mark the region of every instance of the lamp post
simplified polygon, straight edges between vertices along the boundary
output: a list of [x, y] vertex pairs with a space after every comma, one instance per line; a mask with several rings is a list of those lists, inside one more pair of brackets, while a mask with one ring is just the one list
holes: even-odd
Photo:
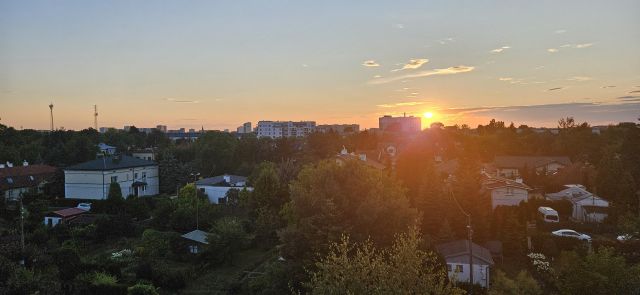
[[199, 229], [199, 206], [198, 193], [196, 185], [197, 178], [200, 176], [200, 173], [192, 173], [190, 174], [194, 179], [195, 199], [196, 205], [196, 229]]
[[473, 230], [471, 224], [471, 214], [466, 212], [461, 206], [455, 197], [452, 189], [449, 183], [448, 189], [450, 193], [450, 197], [454, 200], [458, 208], [467, 218], [467, 227], [468, 235], [469, 257], [470, 271], [468, 293], [473, 295], [473, 286], [474, 282], [473, 275], [474, 272], [473, 267], [473, 244], [472, 240]]

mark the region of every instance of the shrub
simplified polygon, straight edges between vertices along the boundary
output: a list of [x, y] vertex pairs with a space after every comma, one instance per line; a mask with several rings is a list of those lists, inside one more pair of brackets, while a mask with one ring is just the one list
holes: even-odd
[[153, 285], [140, 282], [135, 285], [128, 288], [128, 292], [126, 293], [129, 295], [157, 295], [159, 294], [156, 289]]

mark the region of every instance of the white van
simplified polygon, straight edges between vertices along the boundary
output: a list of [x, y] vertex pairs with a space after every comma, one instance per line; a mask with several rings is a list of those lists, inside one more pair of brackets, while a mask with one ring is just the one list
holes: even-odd
[[557, 211], [552, 208], [548, 207], [539, 207], [538, 210], [539, 214], [538, 214], [540, 219], [545, 222], [554, 223], [558, 223], [559, 221], [559, 216]]

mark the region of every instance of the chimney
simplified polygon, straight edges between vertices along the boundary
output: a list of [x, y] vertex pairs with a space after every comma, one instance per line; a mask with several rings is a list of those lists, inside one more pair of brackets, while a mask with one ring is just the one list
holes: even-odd
[[359, 159], [362, 161], [366, 161], [367, 159], [366, 153], [360, 153], [359, 155]]
[[345, 155], [349, 153], [348, 152], [345, 146], [344, 145], [340, 153], [341, 155]]
[[515, 182], [523, 184], [521, 183], [523, 183], [523, 179], [521, 178], [517, 178], [516, 177]]
[[231, 183], [231, 178], [230, 176], [225, 174], [223, 177], [224, 181], [228, 183]]
[[26, 167], [27, 166], [30, 164], [25, 160], [24, 160], [22, 165]]
[[12, 163], [8, 161], [6, 163], [7, 168], [9, 168], [13, 167], [13, 163]]

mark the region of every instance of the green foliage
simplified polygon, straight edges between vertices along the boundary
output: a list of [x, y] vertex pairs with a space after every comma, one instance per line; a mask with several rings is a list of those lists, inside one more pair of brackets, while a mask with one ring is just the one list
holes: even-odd
[[316, 263], [317, 270], [311, 273], [311, 280], [308, 285], [311, 294], [455, 294], [464, 294], [463, 290], [457, 288], [450, 284], [443, 266], [438, 263], [435, 253], [420, 250], [420, 238], [416, 230], [412, 230], [409, 234], [401, 234], [397, 236], [391, 250], [377, 249], [370, 241], [353, 244], [344, 235], [340, 242], [331, 244], [329, 254]]
[[232, 264], [234, 255], [236, 252], [245, 247], [247, 240], [247, 235], [241, 220], [235, 217], [224, 217], [216, 221], [207, 240], [209, 243], [206, 256], [213, 257], [219, 261]]
[[165, 257], [172, 254], [172, 247], [180, 237], [179, 233], [173, 232], [162, 232], [152, 229], [148, 229], [143, 232], [140, 244], [142, 248], [143, 253], [139, 253], [147, 257], [157, 258], [158, 257]]
[[128, 290], [127, 294], [130, 295], [159, 295], [159, 294], [156, 288], [151, 284], [139, 282], [134, 285], [128, 288], [127, 290]]
[[636, 184], [630, 171], [622, 161], [620, 155], [609, 150], [603, 157], [599, 165], [596, 181], [596, 186], [598, 194], [611, 202], [614, 217], [622, 215], [626, 212], [638, 212], [639, 207], [638, 202], [639, 198], [636, 194], [637, 190]]
[[528, 272], [523, 270], [519, 272], [515, 279], [508, 278], [505, 273], [498, 269], [493, 277], [493, 281], [487, 295], [540, 295], [544, 294], [538, 283]]
[[289, 227], [281, 234], [284, 242], [283, 251], [285, 257], [311, 260], [313, 253], [326, 253], [329, 243], [339, 240], [342, 234], [348, 234], [358, 243], [370, 238], [381, 245], [390, 245], [395, 234], [404, 231], [415, 222], [417, 214], [409, 205], [401, 185], [384, 173], [355, 162], [340, 166], [331, 161], [324, 161], [315, 165], [306, 167], [299, 173], [298, 177], [291, 185], [291, 202], [287, 208]]
[[628, 266], [623, 257], [616, 255], [613, 249], [609, 248], [601, 248], [596, 251], [589, 253], [584, 257], [580, 257], [576, 252], [562, 252], [556, 268], [557, 276], [557, 286], [560, 294], [640, 294], [640, 265]]
[[97, 272], [93, 274], [93, 276], [91, 280], [91, 284], [97, 286], [112, 286], [117, 284], [117, 278], [114, 276], [110, 274], [103, 272]]

